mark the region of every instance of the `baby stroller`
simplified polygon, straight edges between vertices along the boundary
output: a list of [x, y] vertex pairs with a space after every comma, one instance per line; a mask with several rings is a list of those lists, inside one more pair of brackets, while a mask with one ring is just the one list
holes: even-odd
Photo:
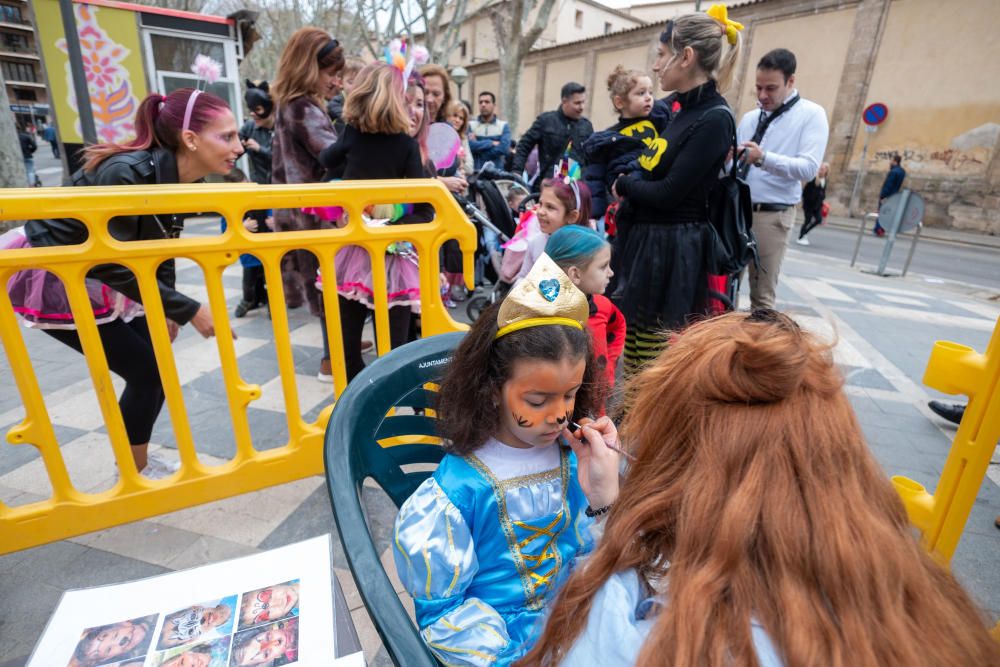
[[509, 204], [511, 191], [516, 191], [526, 196], [530, 194], [529, 188], [513, 174], [496, 169], [491, 163], [487, 163], [478, 173], [469, 178], [469, 197], [455, 196], [469, 218], [477, 226], [478, 240], [475, 282], [477, 286], [485, 287], [487, 283], [491, 285], [490, 289], [469, 299], [465, 310], [470, 321], [475, 321], [483, 310], [501, 300], [510, 286], [499, 279], [502, 245], [510, 240], [516, 228], [514, 213]]

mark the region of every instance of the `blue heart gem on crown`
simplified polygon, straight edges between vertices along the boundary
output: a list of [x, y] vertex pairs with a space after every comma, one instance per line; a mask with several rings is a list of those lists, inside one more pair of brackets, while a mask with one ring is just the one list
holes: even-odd
[[538, 285], [539, 293], [549, 302], [554, 302], [560, 294], [560, 284], [558, 279], [551, 278], [540, 281]]

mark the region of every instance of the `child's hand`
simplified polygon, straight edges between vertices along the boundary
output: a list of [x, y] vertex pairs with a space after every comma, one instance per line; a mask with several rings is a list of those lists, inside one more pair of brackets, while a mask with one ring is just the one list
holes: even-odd
[[258, 228], [258, 222], [254, 218], [247, 216], [243, 221], [243, 225], [247, 230], [252, 232], [256, 232]]
[[580, 419], [581, 429], [574, 435], [567, 427], [563, 434], [578, 458], [577, 474], [580, 484], [592, 508], [597, 509], [610, 505], [617, 499], [619, 487], [619, 470], [618, 435], [614, 423], [605, 415], [598, 420]]
[[265, 217], [265, 223], [267, 227], [270, 231], [274, 231], [275, 227], [275, 223], [273, 215]]

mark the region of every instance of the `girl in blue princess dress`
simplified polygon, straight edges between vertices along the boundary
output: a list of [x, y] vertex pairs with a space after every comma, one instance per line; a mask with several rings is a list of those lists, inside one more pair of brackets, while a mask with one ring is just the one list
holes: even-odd
[[435, 473], [403, 504], [396, 521], [394, 555], [399, 577], [415, 602], [416, 618], [424, 639], [437, 658], [447, 665], [509, 665], [529, 651], [539, 630], [545, 604], [569, 573], [576, 557], [589, 552], [593, 545], [590, 528], [611, 506], [618, 494], [619, 459], [615, 426], [605, 417], [594, 422], [584, 417], [600, 409], [602, 375], [594, 364], [586, 323], [589, 311], [586, 298], [548, 256], [542, 255], [529, 274], [514, 287], [500, 306], [483, 313], [457, 349], [442, 384], [438, 414], [447, 452]]

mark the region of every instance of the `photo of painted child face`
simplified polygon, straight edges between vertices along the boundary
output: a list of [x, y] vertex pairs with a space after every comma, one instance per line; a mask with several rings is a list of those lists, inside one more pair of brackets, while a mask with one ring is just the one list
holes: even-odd
[[245, 593], [241, 602], [240, 621], [240, 627], [246, 627], [280, 619], [289, 615], [298, 604], [299, 596], [299, 587], [298, 582], [288, 582]]
[[504, 383], [500, 393], [500, 425], [498, 435], [500, 441], [509, 446], [521, 448], [544, 447], [554, 444], [574, 412], [576, 395], [582, 385], [586, 364], [584, 359], [551, 361], [536, 359], [521, 359], [514, 363], [510, 378]]
[[281, 655], [290, 642], [290, 631], [283, 629], [274, 629], [260, 632], [247, 644], [240, 650], [234, 653], [234, 664], [241, 666], [257, 665], [266, 663]]
[[162, 663], [161, 667], [210, 667], [212, 656], [208, 654], [191, 650], [174, 657], [167, 661]]
[[156, 616], [134, 619], [89, 629], [85, 631], [69, 663], [70, 667], [94, 667], [145, 654], [151, 628], [155, 624]]

